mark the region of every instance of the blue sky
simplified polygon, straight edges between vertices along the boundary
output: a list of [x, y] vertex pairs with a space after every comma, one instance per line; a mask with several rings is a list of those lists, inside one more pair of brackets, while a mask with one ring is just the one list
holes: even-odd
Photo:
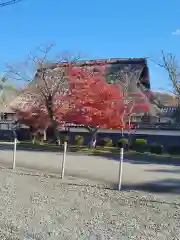
[[[52, 42], [57, 44], [57, 52], [68, 50], [74, 52], [80, 51], [88, 59], [98, 58], [129, 57], [150, 57], [157, 60], [160, 58], [161, 50], [174, 53], [180, 59], [180, 31], [175, 34], [171, 34], [180, 28], [180, 21], [179, 17], [180, 1], [176, 0], [169, 1], [157, 0], [146, 1], [142, 0], [131, 0], [127, 1], [115, 0], [108, 1], [102, 0], [94, 0], [88, 1], [78, 0], [74, 1], [46, 0], [25, 0], [15, 5], [8, 6], [0, 9], [1, 34], [0, 45], [1, 49], [0, 54], [0, 65], [2, 69], [6, 62], [15, 62], [24, 59], [35, 47]], [[165, 89], [169, 88], [168, 78], [165, 72], [153, 64], [149, 63], [152, 86], [155, 89]]]

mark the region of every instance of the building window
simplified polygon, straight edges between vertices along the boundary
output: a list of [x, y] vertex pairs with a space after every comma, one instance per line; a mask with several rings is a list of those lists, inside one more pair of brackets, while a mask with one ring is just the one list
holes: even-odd
[[8, 124], [0, 124], [0, 129], [3, 130], [8, 130], [9, 129]]
[[7, 117], [7, 113], [1, 113], [1, 120], [7, 120], [8, 116]]

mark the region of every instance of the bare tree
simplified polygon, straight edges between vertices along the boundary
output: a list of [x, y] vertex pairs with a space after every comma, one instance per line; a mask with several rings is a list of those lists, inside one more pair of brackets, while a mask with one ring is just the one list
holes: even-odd
[[[14, 65], [7, 64], [7, 76], [12, 79], [19, 81], [24, 81], [26, 84], [25, 88], [21, 92], [18, 101], [11, 104], [12, 108], [24, 108], [24, 102], [26, 105], [33, 106], [42, 107], [42, 112], [44, 107], [47, 112], [53, 129], [54, 135], [60, 145], [60, 140], [59, 133], [57, 129], [58, 125], [55, 116], [53, 105], [57, 94], [62, 96], [66, 94], [68, 89], [67, 75], [67, 71], [78, 58], [73, 57], [66, 52], [57, 56], [54, 60], [51, 60], [51, 55], [54, 45], [55, 44], [49, 44], [48, 46], [38, 47], [37, 50], [37, 54], [30, 54], [26, 60], [21, 63]], [[63, 106], [64, 102], [58, 99], [58, 107]]]
[[[148, 113], [152, 114], [152, 107], [154, 112], [155, 108], [150, 101], [149, 97], [148, 96], [148, 89], [145, 88], [142, 84], [142, 73], [144, 69], [143, 66], [139, 69], [133, 69], [135, 70], [127, 69], [126, 73], [125, 71], [118, 82], [120, 86], [122, 92], [123, 98], [124, 103], [123, 104], [124, 106], [121, 121], [122, 124], [121, 133], [122, 138], [124, 135], [124, 130], [127, 130], [128, 145], [126, 147], [130, 148], [129, 147], [131, 146], [133, 141], [133, 137], [136, 132], [136, 126], [132, 127], [133, 116], [134, 117], [140, 117], [140, 118], [145, 114], [143, 113]], [[118, 75], [117, 78], [118, 80]]]
[[173, 93], [178, 96], [180, 96], [180, 67], [177, 59], [176, 56], [171, 53], [167, 53], [167, 54], [162, 51], [162, 60], [160, 62], [156, 62], [158, 65], [159, 66], [165, 69], [167, 72], [173, 88]]
[[15, 4], [23, 0], [0, 0], [0, 7], [4, 7], [10, 5]]
[[158, 66], [164, 69], [168, 74], [169, 79], [172, 87], [172, 92], [175, 96], [176, 100], [176, 104], [177, 110], [175, 115], [177, 116], [175, 117], [179, 117], [176, 115], [180, 115], [180, 79], [180, 66], [178, 61], [176, 57], [176, 56], [171, 53], [165, 53], [166, 52], [162, 51], [162, 57], [161, 61], [157, 62], [155, 62]]
[[[142, 71], [143, 71], [143, 66], [142, 69], [138, 70], [130, 71], [130, 70], [125, 72], [123, 78], [119, 82], [121, 89], [123, 97], [124, 103], [124, 111], [122, 115], [121, 121], [123, 126], [127, 126], [128, 130], [128, 135], [130, 134], [131, 130], [131, 125], [133, 116], [137, 116], [137, 114], [141, 114], [144, 110], [141, 106], [138, 110], [137, 107], [138, 104], [140, 106], [143, 102], [145, 106], [146, 105], [148, 104], [148, 100], [146, 95], [145, 94], [143, 95], [141, 91], [142, 89], [140, 88]], [[124, 128], [122, 128], [122, 136], [124, 135], [123, 132], [124, 132]]]

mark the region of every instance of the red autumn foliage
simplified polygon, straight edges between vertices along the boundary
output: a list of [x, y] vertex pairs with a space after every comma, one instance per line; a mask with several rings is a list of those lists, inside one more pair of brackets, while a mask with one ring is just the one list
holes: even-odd
[[[92, 69], [77, 67], [70, 69], [68, 77], [69, 89], [66, 96], [56, 95], [53, 102], [53, 109], [55, 117], [59, 127], [63, 126], [61, 122], [68, 123], [82, 124], [96, 128], [116, 129], [127, 128], [126, 123], [131, 114], [138, 111], [143, 112], [148, 112], [148, 105], [143, 94], [140, 93], [133, 96], [136, 100], [129, 103], [125, 103], [120, 85], [111, 85], [106, 82], [104, 74], [106, 70], [106, 66], [98, 66], [92, 73]], [[46, 129], [51, 125], [46, 108], [43, 106], [35, 107], [31, 106], [24, 112], [19, 110], [18, 115], [22, 122], [33, 127], [34, 129], [41, 130]], [[132, 127], [134, 126], [127, 126]]]
[[148, 112], [148, 106], [145, 101], [145, 98], [140, 94], [136, 94], [136, 101], [131, 103], [125, 104], [123, 96], [121, 89], [119, 85], [109, 85], [106, 81], [104, 76], [101, 71], [99, 73], [93, 74], [86, 69], [77, 68], [70, 71], [69, 76], [69, 102], [71, 107], [63, 117], [63, 121], [71, 123], [81, 124], [88, 125], [92, 127], [106, 128], [106, 129], [110, 128], [115, 129], [120, 128], [124, 128], [125, 122], [130, 114], [135, 111]]
[[25, 110], [26, 111], [21, 110], [17, 110], [16, 112], [17, 116], [20, 121], [21, 122], [27, 125], [27, 126], [31, 126], [34, 132], [39, 131], [41, 132], [42, 131], [46, 129], [50, 126], [50, 122], [47, 114], [43, 109], [35, 107], [31, 107]]

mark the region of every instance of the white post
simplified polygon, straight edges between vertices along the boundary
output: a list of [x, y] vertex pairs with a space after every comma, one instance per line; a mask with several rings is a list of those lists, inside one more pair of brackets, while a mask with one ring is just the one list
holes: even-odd
[[122, 178], [122, 170], [123, 164], [124, 150], [123, 148], [120, 148], [120, 156], [119, 171], [118, 186], [118, 190], [120, 191], [121, 190]]
[[17, 140], [18, 139], [14, 138], [14, 145], [13, 158], [13, 170], [15, 170], [16, 162], [16, 152]]
[[67, 142], [64, 142], [64, 147], [63, 158], [62, 165], [61, 178], [63, 179], [64, 178], [65, 164], [66, 157], [67, 147]]

